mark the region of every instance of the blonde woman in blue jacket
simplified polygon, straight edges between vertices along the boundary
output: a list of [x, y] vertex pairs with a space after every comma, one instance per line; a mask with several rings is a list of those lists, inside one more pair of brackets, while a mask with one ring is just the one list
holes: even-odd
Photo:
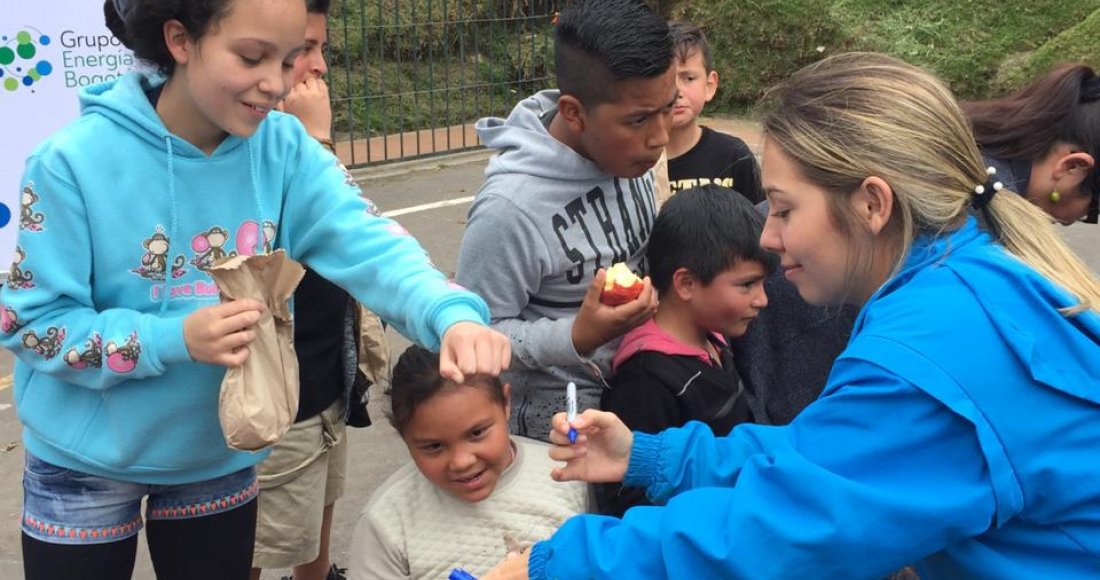
[[569, 446], [565, 414], [554, 417], [551, 456], [567, 463], [551, 475], [557, 480], [618, 481], [644, 488], [658, 506], [631, 509], [622, 520], [596, 516], [573, 517], [552, 537], [482, 578], [878, 578], [914, 562], [922, 578], [1100, 578], [1100, 461], [1095, 460], [1100, 431], [1100, 290], [1094, 274], [1056, 236], [1048, 217], [1022, 197], [1001, 190], [995, 175], [988, 175], [969, 127], [946, 86], [930, 74], [884, 55], [847, 53], [808, 66], [773, 94], [765, 125], [763, 181], [770, 205], [761, 245], [778, 253], [787, 276], [810, 304], [852, 303], [861, 307], [849, 345], [836, 362], [823, 394], [786, 427], [746, 425], [719, 439], [699, 423], [653, 435], [630, 433], [614, 415], [589, 409], [571, 423], [581, 437]]

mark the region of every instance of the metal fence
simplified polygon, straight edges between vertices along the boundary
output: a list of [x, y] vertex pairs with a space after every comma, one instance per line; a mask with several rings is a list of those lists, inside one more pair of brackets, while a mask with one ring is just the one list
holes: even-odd
[[340, 156], [351, 167], [452, 152], [480, 146], [472, 124], [483, 115], [505, 116], [518, 100], [536, 91], [553, 85], [553, 15], [570, 1], [564, 0], [333, 0], [329, 21], [329, 76], [334, 116], [334, 131]]

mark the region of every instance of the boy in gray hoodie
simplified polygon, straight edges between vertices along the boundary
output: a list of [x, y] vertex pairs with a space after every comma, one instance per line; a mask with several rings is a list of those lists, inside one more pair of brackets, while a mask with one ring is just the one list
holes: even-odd
[[666, 22], [637, 0], [586, 0], [561, 12], [555, 30], [555, 58], [558, 89], [540, 92], [518, 103], [507, 119], [484, 118], [476, 126], [485, 145], [499, 150], [486, 168], [486, 178], [471, 207], [458, 258], [457, 281], [482, 296], [490, 307], [494, 327], [512, 339], [513, 365], [505, 378], [513, 387], [511, 422], [514, 434], [547, 440], [551, 416], [564, 408], [565, 385], [576, 382], [579, 408], [597, 407], [621, 335], [651, 317], [657, 305], [648, 277], [638, 299], [613, 308], [598, 301], [608, 266], [624, 261], [636, 272], [645, 273], [644, 252], [655, 214], [653, 168], [667, 142], [672, 109], [677, 97], [669, 29]]

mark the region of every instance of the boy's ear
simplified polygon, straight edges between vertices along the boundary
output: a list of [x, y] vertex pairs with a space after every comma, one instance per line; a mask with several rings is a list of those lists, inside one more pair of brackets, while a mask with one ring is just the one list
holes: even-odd
[[190, 37], [185, 27], [179, 20], [173, 19], [168, 19], [163, 25], [163, 33], [167, 49], [178, 65], [183, 65], [187, 64], [193, 48], [190, 41]]
[[585, 116], [586, 112], [584, 104], [575, 96], [566, 94], [562, 94], [559, 98], [558, 103], [558, 113], [565, 122], [570, 131], [576, 134], [583, 133], [585, 126]]
[[867, 224], [872, 234], [876, 235], [882, 231], [888, 223], [892, 214], [895, 200], [893, 190], [886, 181], [876, 176], [871, 176], [866, 178], [857, 190], [852, 196], [851, 201], [857, 216]]
[[705, 97], [705, 102], [710, 102], [715, 95], [718, 87], [718, 80], [719, 80], [717, 71], [713, 70], [706, 76]]
[[502, 385], [503, 401], [505, 412], [505, 417], [506, 421], [510, 420], [511, 408], [511, 390], [510, 383], [505, 383]]
[[673, 291], [680, 301], [684, 302], [689, 301], [698, 285], [698, 280], [689, 268], [681, 267], [674, 271], [671, 281], [671, 286]]

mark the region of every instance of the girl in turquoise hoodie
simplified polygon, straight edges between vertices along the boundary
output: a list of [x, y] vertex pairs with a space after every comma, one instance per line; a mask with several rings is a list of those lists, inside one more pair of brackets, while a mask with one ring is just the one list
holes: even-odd
[[850, 342], [833, 367], [823, 394], [785, 427], [744, 425], [719, 438], [698, 422], [655, 435], [629, 432], [613, 414], [588, 410], [571, 424], [581, 436], [569, 446], [565, 414], [554, 417], [551, 456], [567, 463], [552, 474], [558, 480], [617, 481], [643, 488], [658, 507], [633, 508], [620, 520], [596, 516], [575, 517], [528, 552], [504, 563], [481, 580], [508, 578], [879, 578], [914, 562], [922, 578], [1100, 578], [1100, 461], [1096, 460], [1100, 424], [1100, 283], [1055, 233], [1047, 215], [1019, 195], [1009, 193], [985, 167], [968, 124], [946, 86], [931, 74], [884, 55], [848, 54], [825, 59], [798, 72], [776, 92], [764, 122], [763, 184], [771, 206], [760, 244], [780, 255], [785, 274], [808, 302], [816, 305], [851, 303], [861, 307]]
[[486, 327], [488, 309], [480, 298], [451, 284], [431, 265], [423, 249], [396, 223], [379, 217], [341, 166], [293, 117], [272, 111], [292, 86], [294, 62], [303, 45], [307, 16], [303, 0], [106, 0], [104, 7], [110, 29], [138, 56], [160, 70], [158, 74], [134, 73], [81, 92], [82, 116], [40, 145], [27, 160], [17, 269], [0, 296], [2, 345], [17, 353], [14, 395], [27, 449], [22, 525], [26, 578], [128, 578], [133, 567], [142, 498], [147, 498], [148, 544], [159, 578], [248, 578], [255, 521], [255, 465], [267, 455], [228, 449], [217, 419], [219, 386], [226, 368], [244, 363], [264, 306], [246, 299], [221, 305], [208, 269], [218, 257], [282, 250], [345, 289], [412, 339], [441, 353], [441, 372], [459, 382], [469, 373], [498, 374], [511, 357], [506, 338]]

